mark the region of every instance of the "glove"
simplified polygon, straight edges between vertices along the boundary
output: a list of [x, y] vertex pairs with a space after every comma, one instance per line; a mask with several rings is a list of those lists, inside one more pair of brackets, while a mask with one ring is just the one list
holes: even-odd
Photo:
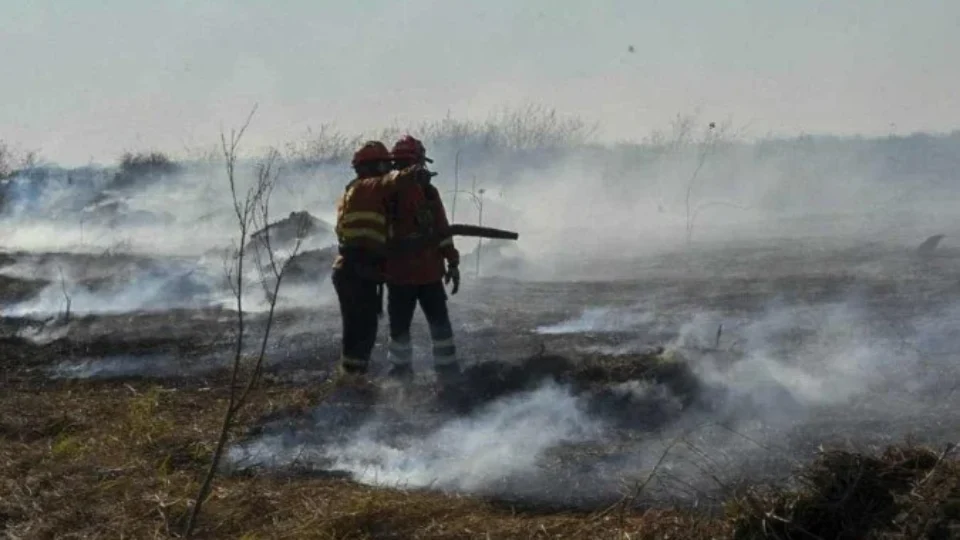
[[457, 265], [449, 265], [444, 275], [444, 283], [449, 284], [452, 280], [453, 284], [453, 287], [451, 291], [451, 295], [454, 295], [458, 292], [460, 284], [460, 275], [459, 270]]

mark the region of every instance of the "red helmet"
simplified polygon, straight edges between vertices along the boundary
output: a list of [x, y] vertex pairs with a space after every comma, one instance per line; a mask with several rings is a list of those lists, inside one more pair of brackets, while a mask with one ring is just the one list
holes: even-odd
[[427, 158], [425, 148], [421, 141], [409, 135], [407, 135], [396, 142], [391, 152], [394, 159], [399, 159], [415, 161], [423, 160], [432, 163], [433, 159]]
[[372, 140], [364, 143], [362, 147], [355, 152], [351, 163], [355, 166], [364, 163], [388, 161], [391, 160], [390, 153], [384, 144], [379, 141]]

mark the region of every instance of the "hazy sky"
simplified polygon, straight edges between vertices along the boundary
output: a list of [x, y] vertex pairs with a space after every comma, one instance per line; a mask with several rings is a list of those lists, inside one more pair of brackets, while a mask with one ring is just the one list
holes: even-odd
[[249, 144], [276, 144], [297, 138], [308, 128], [328, 121], [350, 131], [447, 115], [482, 118], [496, 108], [532, 101], [600, 123], [602, 137], [639, 139], [677, 114], [701, 108], [706, 115], [749, 125], [749, 134], [812, 132], [877, 133], [960, 128], [960, 0], [635, 0], [629, 1], [531, 0], [281, 1], [87, 0], [75, 2], [0, 0], [0, 46], [4, 71], [0, 83], [0, 137], [64, 164], [113, 161], [122, 151], [151, 147], [174, 152], [216, 141], [221, 122], [229, 126], [241, 121], [255, 101], [261, 105], [249, 136]]

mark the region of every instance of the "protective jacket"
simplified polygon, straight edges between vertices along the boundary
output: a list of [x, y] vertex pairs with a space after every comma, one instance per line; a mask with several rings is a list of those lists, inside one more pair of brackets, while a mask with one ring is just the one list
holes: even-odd
[[384, 272], [388, 253], [389, 241], [392, 235], [391, 226], [388, 217], [389, 203], [399, 191], [404, 191], [411, 186], [416, 186], [416, 166], [400, 171], [392, 171], [382, 176], [355, 179], [349, 183], [344, 193], [338, 201], [335, 231], [338, 239], [339, 253], [333, 264], [334, 269], [350, 268], [366, 278], [381, 282], [385, 280]]
[[[438, 190], [431, 184], [422, 182], [408, 184], [397, 190], [390, 202], [390, 219], [395, 237], [400, 240], [443, 233], [450, 226]], [[454, 244], [452, 236], [448, 236], [438, 244], [430, 245], [410, 252], [397, 254], [388, 260], [385, 267], [390, 283], [401, 285], [422, 285], [442, 281], [445, 272], [444, 261], [451, 266], [459, 266], [459, 253]]]

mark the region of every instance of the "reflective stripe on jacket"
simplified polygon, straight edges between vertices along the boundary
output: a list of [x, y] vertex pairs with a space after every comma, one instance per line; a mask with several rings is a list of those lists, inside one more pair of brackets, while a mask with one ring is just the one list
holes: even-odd
[[364, 273], [382, 276], [388, 243], [392, 235], [390, 223], [388, 219], [388, 202], [397, 191], [416, 184], [416, 166], [400, 171], [392, 171], [382, 176], [378, 176], [356, 179], [349, 183], [338, 203], [335, 230], [338, 240], [340, 253], [334, 263], [334, 268], [341, 268], [347, 265], [362, 267]]

